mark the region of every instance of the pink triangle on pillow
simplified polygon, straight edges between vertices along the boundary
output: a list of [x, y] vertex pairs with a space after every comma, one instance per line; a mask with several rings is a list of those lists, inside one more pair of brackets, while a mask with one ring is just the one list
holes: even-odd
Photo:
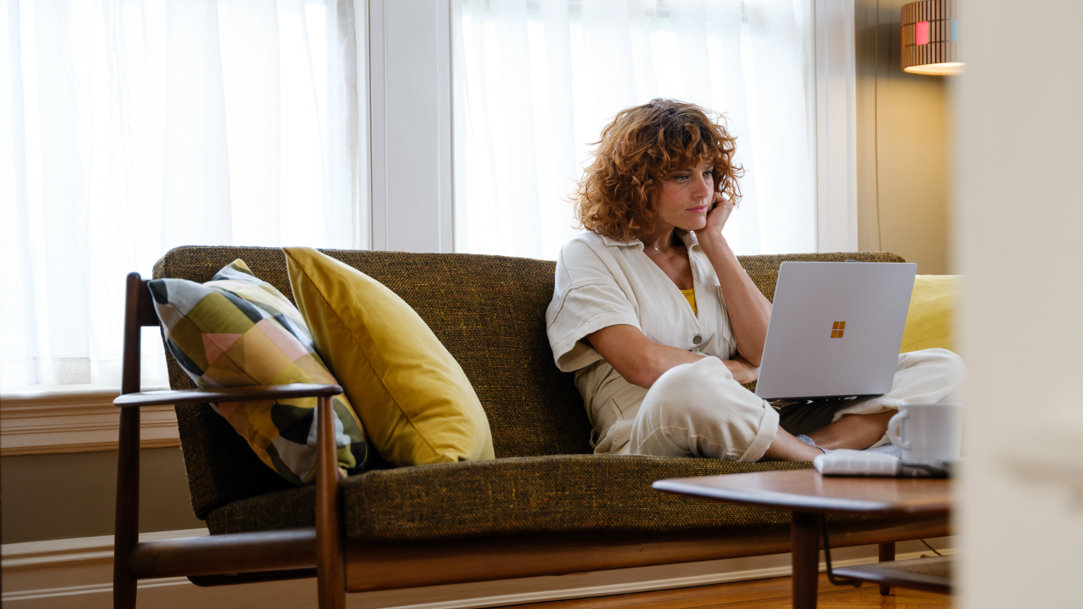
[[202, 337], [204, 345], [204, 350], [208, 364], [212, 363], [241, 338], [244, 335], [236, 333], [204, 333]]

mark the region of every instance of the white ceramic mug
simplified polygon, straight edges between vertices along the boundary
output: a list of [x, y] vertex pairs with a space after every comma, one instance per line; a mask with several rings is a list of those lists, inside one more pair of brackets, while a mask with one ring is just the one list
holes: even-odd
[[959, 405], [945, 404], [908, 404], [900, 407], [899, 412], [891, 418], [888, 425], [887, 434], [891, 442], [900, 449], [902, 459], [910, 461], [941, 460], [954, 460], [959, 458], [960, 454], [962, 430], [962, 409]]

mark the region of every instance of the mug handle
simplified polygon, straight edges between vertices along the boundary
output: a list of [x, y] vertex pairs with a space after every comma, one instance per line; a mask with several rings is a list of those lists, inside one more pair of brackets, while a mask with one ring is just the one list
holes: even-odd
[[900, 411], [890, 419], [887, 429], [887, 434], [891, 442], [902, 449], [910, 449], [909, 442], [903, 439], [900, 432], [901, 427], [906, 417], [906, 412]]

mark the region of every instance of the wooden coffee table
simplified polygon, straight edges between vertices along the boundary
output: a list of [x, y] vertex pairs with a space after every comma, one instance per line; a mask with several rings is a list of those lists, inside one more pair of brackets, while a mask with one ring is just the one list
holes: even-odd
[[[659, 480], [652, 485], [657, 490], [730, 502], [787, 509], [792, 513], [791, 529], [793, 580], [793, 606], [797, 609], [812, 609], [816, 607], [818, 587], [819, 539], [824, 516], [828, 514], [857, 513], [862, 515], [899, 517], [948, 515], [951, 508], [951, 487], [948, 479], [845, 477], [823, 476], [813, 469], [803, 469]], [[905, 578], [892, 580], [896, 585], [905, 585]]]

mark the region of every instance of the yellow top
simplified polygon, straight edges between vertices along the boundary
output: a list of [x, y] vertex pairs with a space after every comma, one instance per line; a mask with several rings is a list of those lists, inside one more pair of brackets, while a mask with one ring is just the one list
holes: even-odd
[[695, 296], [694, 289], [685, 289], [681, 291], [689, 303], [694, 313], [698, 314]]

